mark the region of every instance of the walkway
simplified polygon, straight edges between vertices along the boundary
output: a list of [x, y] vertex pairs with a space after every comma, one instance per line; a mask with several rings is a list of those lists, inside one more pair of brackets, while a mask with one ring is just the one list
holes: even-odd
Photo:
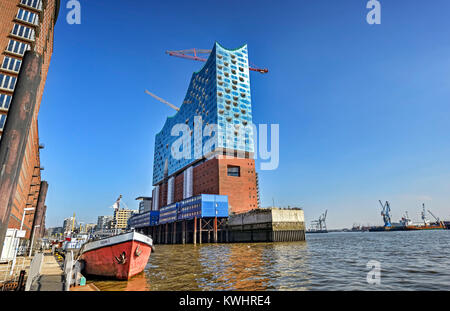
[[33, 283], [30, 289], [32, 291], [64, 291], [64, 275], [63, 270], [59, 263], [56, 260], [55, 256], [50, 253], [52, 252], [44, 252], [44, 258], [39, 278]]

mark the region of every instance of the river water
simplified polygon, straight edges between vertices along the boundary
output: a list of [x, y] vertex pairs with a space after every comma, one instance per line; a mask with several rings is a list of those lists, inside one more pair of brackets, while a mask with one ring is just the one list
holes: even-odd
[[[156, 251], [152, 254], [145, 271], [128, 281], [92, 280], [100, 290], [130, 291], [181, 290], [351, 290], [450, 290], [450, 229], [412, 232], [362, 232], [315, 234], [307, 234], [305, 242], [236, 244], [170, 245], [156, 245]], [[369, 261], [378, 261], [380, 270], [378, 275], [376, 266], [367, 266]], [[369, 271], [372, 277], [370, 285], [367, 280]]]

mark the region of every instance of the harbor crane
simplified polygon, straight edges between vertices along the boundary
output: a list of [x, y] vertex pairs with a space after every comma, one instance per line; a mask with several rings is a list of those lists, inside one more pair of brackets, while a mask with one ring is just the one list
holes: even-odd
[[390, 206], [388, 201], [387, 200], [385, 204], [383, 204], [380, 199], [379, 202], [382, 207], [381, 216], [383, 216], [384, 226], [386, 227], [390, 227], [392, 226], [391, 223], [390, 210], [391, 212]]
[[327, 231], [326, 221], [327, 213], [327, 209], [324, 214], [320, 215], [318, 220], [315, 220], [311, 222], [311, 228], [314, 228], [315, 231]]
[[444, 226], [443, 220], [442, 222], [439, 217], [437, 217], [429, 210], [427, 210], [432, 216], [436, 221], [437, 223]]
[[430, 210], [426, 210], [434, 217], [432, 218], [436, 218], [435, 219], [439, 224], [440, 220], [438, 216], [437, 218]]
[[[212, 50], [202, 49], [197, 49], [193, 48], [193, 49], [180, 50], [174, 51], [166, 51], [166, 54], [177, 57], [187, 59], [198, 61], [206, 62], [208, 58], [204, 58], [197, 55], [202, 54], [206, 55], [210, 54]], [[266, 68], [259, 68], [252, 65], [252, 67], [249, 67], [249, 70], [261, 73], [263, 74], [268, 73], [268, 69]]]

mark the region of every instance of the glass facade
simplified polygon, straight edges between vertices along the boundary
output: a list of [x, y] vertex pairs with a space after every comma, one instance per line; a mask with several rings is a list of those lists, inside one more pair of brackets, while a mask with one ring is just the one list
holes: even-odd
[[[156, 185], [164, 179], [165, 173], [169, 176], [191, 164], [195, 161], [220, 148], [251, 153], [254, 153], [251, 101], [248, 59], [247, 44], [235, 50], [226, 49], [216, 42], [210, 56], [201, 70], [193, 74], [184, 100], [178, 112], [173, 117], [168, 117], [161, 131], [156, 135], [153, 174], [153, 184]], [[182, 144], [173, 144], [187, 133], [188, 132], [190, 145]], [[183, 158], [173, 156], [173, 147], [176, 152], [183, 152]]]

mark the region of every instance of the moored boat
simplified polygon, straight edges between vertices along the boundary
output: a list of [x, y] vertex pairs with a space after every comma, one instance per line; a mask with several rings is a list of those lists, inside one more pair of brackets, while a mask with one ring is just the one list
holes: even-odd
[[112, 277], [117, 279], [126, 280], [143, 271], [149, 259], [153, 246], [153, 242], [151, 237], [150, 237], [134, 231], [111, 236], [103, 239], [85, 243], [82, 248], [80, 258], [84, 263], [84, 272], [89, 275], [94, 275], [106, 277]]

